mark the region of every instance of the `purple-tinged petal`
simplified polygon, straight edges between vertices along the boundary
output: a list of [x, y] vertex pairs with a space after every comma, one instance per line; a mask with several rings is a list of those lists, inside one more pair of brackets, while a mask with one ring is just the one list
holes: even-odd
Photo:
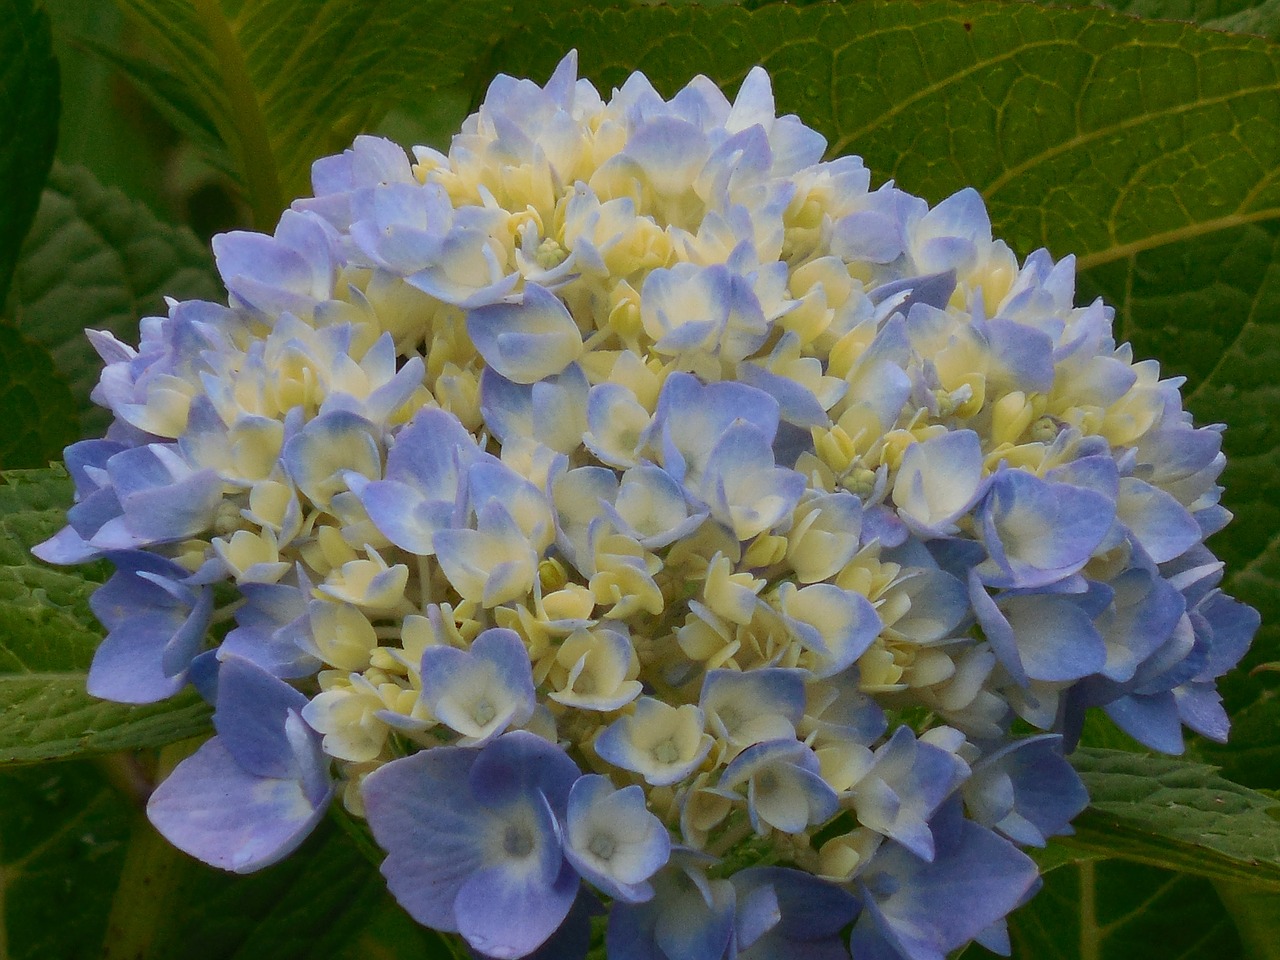
[[[591, 918], [606, 912], [599, 900], [587, 888], [580, 888], [567, 917], [557, 930], [535, 951], [527, 956], [527, 960], [584, 960], [589, 949], [592, 935]], [[473, 956], [478, 960], [491, 960], [487, 957], [472, 950]]]
[[899, 515], [915, 533], [927, 538], [947, 535], [955, 531], [955, 521], [972, 507], [985, 488], [982, 478], [983, 455], [977, 434], [969, 430], [959, 430], [910, 445], [904, 453], [893, 487], [893, 500]]
[[450, 529], [436, 531], [432, 542], [441, 568], [450, 583], [464, 599], [478, 601], [487, 608], [525, 596], [532, 588], [536, 575], [538, 554], [506, 507], [498, 501], [491, 501], [480, 510], [476, 529]]
[[307, 611], [307, 596], [303, 589], [285, 584], [244, 583], [239, 588], [247, 603], [236, 611], [236, 627], [227, 634], [217, 651], [219, 659], [235, 656], [250, 660], [268, 672], [283, 679], [297, 679], [314, 674], [322, 662], [306, 652], [296, 641], [296, 631], [302, 628]]
[[930, 862], [920, 860], [900, 845], [884, 844], [860, 880], [866, 909], [854, 929], [851, 947], [855, 956], [875, 955], [874, 940], [885, 939], [907, 960], [942, 960], [950, 951], [966, 943], [1019, 904], [1028, 888], [1039, 879], [1036, 864], [1002, 837], [960, 817], [958, 811], [937, 817], [933, 825], [938, 840], [936, 857]]
[[876, 749], [872, 766], [852, 788], [853, 804], [861, 824], [897, 841], [917, 857], [928, 860], [935, 856], [936, 844], [928, 821], [952, 791], [969, 773], [968, 766], [951, 752], [916, 739], [910, 728], [901, 725], [886, 743]]
[[285, 468], [300, 491], [319, 507], [327, 509], [334, 494], [349, 489], [349, 483], [344, 475], [350, 472], [372, 479], [379, 479], [382, 467], [375, 426], [362, 417], [348, 411], [336, 411], [318, 416], [285, 443], [282, 458]]
[[983, 539], [991, 558], [978, 568], [988, 585], [1003, 587], [1032, 588], [1054, 583], [1081, 570], [1113, 525], [1115, 504], [1092, 490], [1044, 481], [1029, 472], [1006, 468], [993, 475], [981, 513]]
[[1136, 541], [1155, 563], [1163, 563], [1175, 558], [1199, 542], [1202, 536], [1200, 526], [1184, 506], [1166, 492], [1134, 477], [1125, 477], [1120, 480], [1116, 509], [1117, 520], [1126, 526]]
[[91, 695], [127, 703], [149, 703], [169, 697], [185, 684], [187, 667], [198, 652], [213, 612], [213, 592], [206, 587], [191, 588], [181, 582], [188, 572], [170, 561], [141, 551], [113, 555], [119, 571], [90, 597], [90, 607], [109, 632], [95, 653], [86, 684]]
[[972, 777], [962, 787], [965, 804], [974, 820], [1020, 844], [1043, 847], [1049, 837], [1069, 832], [1069, 822], [1088, 805], [1089, 795], [1078, 775], [1062, 755], [1061, 736], [1048, 734], [1022, 739], [1006, 745], [974, 765]]
[[435, 533], [458, 524], [458, 505], [452, 501], [426, 499], [408, 485], [394, 480], [369, 482], [360, 492], [359, 498], [374, 526], [396, 546], [420, 556], [431, 556], [435, 553], [434, 542]]
[[1198, 681], [1210, 681], [1222, 675], [1237, 665], [1246, 652], [1261, 623], [1261, 617], [1258, 611], [1215, 589], [1198, 602], [1192, 610], [1192, 622], [1206, 649], [1206, 659], [1201, 669], [1193, 678]]
[[175, 629], [180, 627], [171, 616], [161, 613], [139, 613], [128, 621], [127, 628], [109, 633], [98, 647], [89, 670], [86, 687], [90, 695], [123, 703], [150, 703], [165, 699], [177, 693], [186, 683], [186, 670], [170, 675], [162, 669], [161, 658], [164, 647], [173, 637]]
[[484, 864], [485, 850], [477, 837], [484, 837], [487, 812], [475, 803], [467, 787], [470, 771], [481, 751], [454, 747], [438, 747], [395, 760], [370, 773], [361, 786], [367, 820], [376, 840], [389, 853], [380, 868], [394, 897], [416, 921], [434, 929], [449, 932], [458, 931], [453, 903], [467, 878]]
[[334, 266], [327, 236], [321, 221], [308, 214], [287, 210], [282, 215], [274, 237], [251, 232], [235, 231], [215, 236], [212, 242], [217, 268], [233, 298], [264, 314], [275, 316], [285, 312], [307, 317], [318, 303], [332, 298]]
[[957, 281], [956, 271], [950, 269], [940, 272], [906, 277], [878, 285], [867, 293], [870, 301], [880, 307], [881, 315], [887, 310], [908, 315], [916, 308], [925, 307], [940, 310], [945, 309], [955, 289]]
[[1186, 606], [1183, 596], [1167, 581], [1141, 568], [1132, 568], [1109, 582], [1113, 592], [1113, 602], [1094, 621], [1107, 646], [1107, 660], [1101, 672], [1110, 679], [1122, 683], [1132, 679], [1138, 666], [1169, 639], [1184, 614]]
[[668, 376], [660, 392], [654, 419], [650, 429], [662, 453], [662, 466], [677, 480], [689, 484], [698, 482], [716, 441], [737, 420], [744, 420], [762, 431], [768, 444], [772, 444], [780, 420], [778, 402], [763, 391], [732, 381], [721, 381], [704, 385], [693, 375], [677, 372]]
[[466, 318], [467, 331], [485, 362], [505, 378], [515, 383], [530, 384], [561, 372], [581, 354], [583, 347], [579, 329], [560, 299], [536, 284], [530, 283], [525, 286], [521, 303], [496, 303], [471, 310]]
[[528, 732], [519, 730], [505, 734], [484, 748], [467, 776], [473, 796], [479, 803], [489, 807], [497, 807], [514, 802], [534, 791], [545, 798], [556, 817], [563, 818], [566, 812], [569, 793], [573, 783], [581, 774], [566, 752], [557, 745]]
[[706, 715], [709, 726], [720, 736], [738, 746], [748, 746], [752, 743], [794, 737], [805, 708], [805, 671], [796, 669], [764, 668], [746, 672], [726, 669], [715, 669], [707, 672], [700, 692], [699, 705]]
[[1051, 339], [1047, 334], [1021, 323], [1003, 319], [993, 319], [984, 325], [983, 331], [988, 341], [993, 364], [988, 376], [988, 396], [994, 387], [1001, 393], [1015, 391], [1047, 393], [1051, 390], [1055, 375]]
[[500, 302], [512, 292], [521, 277], [518, 271], [509, 271], [499, 260], [491, 238], [484, 230], [471, 226], [455, 226], [443, 239], [436, 262], [405, 278], [409, 284], [442, 301], [464, 309], [470, 309]]
[[227, 657], [219, 670], [218, 695], [213, 721], [223, 747], [246, 773], [261, 777], [282, 779], [299, 778], [304, 767], [319, 767], [325, 763], [318, 746], [319, 737], [314, 735], [315, 747], [299, 756], [295, 751], [296, 745], [286, 731], [286, 721], [290, 714], [299, 714], [308, 701], [303, 694], [250, 661], [235, 657]]
[[673, 862], [654, 879], [655, 897], [641, 904], [616, 903], [611, 907], [606, 938], [609, 960], [670, 960], [676, 956], [684, 960], [722, 960], [731, 946], [735, 908], [735, 890], [727, 879], [708, 881], [696, 865]]
[[964, 586], [958, 579], [939, 569], [922, 568], [902, 580], [894, 592], [909, 598], [910, 606], [906, 613], [893, 622], [891, 629], [918, 644], [930, 644], [946, 638], [968, 615], [968, 599]]
[[569, 796], [565, 829], [565, 856], [585, 879], [613, 898], [628, 902], [644, 901], [653, 896], [653, 888], [646, 882], [669, 858], [671, 846], [670, 836], [661, 822], [646, 809], [644, 792], [637, 784], [616, 790], [607, 777], [587, 774], [575, 782]]
[[870, 647], [883, 627], [882, 622], [872, 603], [862, 594], [827, 583], [819, 583], [796, 589], [793, 584], [785, 583], [779, 589], [780, 606], [784, 621], [790, 630], [812, 655], [811, 672], [820, 679], [832, 676], [848, 667]]
[[31, 548], [31, 553], [44, 562], [57, 565], [77, 565], [99, 557], [103, 552], [92, 546], [78, 534], [71, 525], [63, 527], [57, 534]]
[[117, 453], [107, 464], [107, 473], [120, 504], [122, 515], [103, 524], [89, 539], [92, 544], [104, 549], [119, 550], [156, 543], [171, 542], [195, 535], [207, 529], [222, 498], [222, 482], [212, 469], [193, 471], [170, 445], [151, 444]]
[[[839, 936], [844, 928], [853, 921], [861, 907], [857, 898], [836, 885], [798, 870], [775, 867], [752, 867], [731, 876], [738, 901], [739, 960], [847, 960], [849, 953]], [[744, 921], [755, 920], [754, 930], [744, 930]], [[772, 897], [762, 900], [758, 894], [771, 890]], [[773, 908], [772, 917], [768, 908], [771, 900]], [[752, 919], [753, 912], [763, 915]]]
[[468, 651], [441, 645], [431, 646], [424, 651], [421, 662], [422, 697], [434, 716], [464, 736], [463, 746], [480, 746], [497, 737], [509, 727], [522, 725], [532, 716], [536, 703], [533, 680], [527, 650], [517, 634], [510, 629], [492, 628], [479, 634]]
[[1154, 750], [1171, 755], [1181, 755], [1185, 749], [1177, 701], [1172, 691], [1148, 695], [1133, 695], [1121, 697], [1103, 705], [1105, 712], [1119, 727], [1140, 743]]
[[731, 529], [738, 540], [745, 541], [773, 527], [790, 514], [807, 486], [803, 475], [790, 469], [775, 466], [770, 440], [753, 424], [740, 421], [732, 424], [721, 434], [705, 464], [705, 471], [696, 491], [710, 507], [714, 518]]
[[712, 746], [712, 737], [704, 733], [704, 714], [698, 707], [688, 704], [677, 707], [649, 697], [642, 697], [635, 702], [634, 711], [615, 720], [595, 740], [594, 749], [601, 758], [612, 765], [641, 774], [651, 785], [662, 786], [673, 784], [685, 778], [702, 762]]
[[1020, 660], [1029, 679], [1054, 682], [1076, 680], [1102, 670], [1106, 661], [1106, 648], [1088, 613], [1069, 597], [1049, 594], [1032, 594], [999, 599], [998, 604], [1013, 634]]
[[730, 790], [747, 784], [748, 809], [753, 827], [759, 832], [764, 833], [763, 822], [785, 833], [800, 833], [809, 826], [825, 822], [838, 810], [838, 796], [818, 774], [819, 760], [808, 746], [794, 739], [784, 739], [758, 743], [746, 748], [725, 768], [718, 785], [719, 789]]
[[[542, 844], [540, 855], [480, 868], [464, 882], [453, 904], [460, 933], [470, 945], [485, 955], [502, 960], [524, 957], [537, 949], [549, 938], [566, 918], [579, 890], [579, 876], [563, 859], [559, 842]], [[547, 811], [547, 821], [539, 826], [554, 838], [554, 822]]]
[[1183, 724], [1198, 734], [1219, 743], [1226, 743], [1230, 729], [1230, 720], [1222, 704], [1222, 698], [1213, 683], [1193, 681], [1173, 689], [1179, 717]]
[[277, 862], [297, 848], [323, 817], [330, 797], [310, 798], [301, 780], [258, 777], [240, 768], [220, 737], [214, 737], [180, 763], [152, 794], [146, 807], [150, 821], [173, 845], [209, 864], [238, 873], [248, 873]]

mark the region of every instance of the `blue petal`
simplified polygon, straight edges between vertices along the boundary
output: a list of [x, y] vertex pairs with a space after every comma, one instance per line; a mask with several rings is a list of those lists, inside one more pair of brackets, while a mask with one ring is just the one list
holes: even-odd
[[309, 799], [300, 780], [257, 777], [241, 769], [218, 736], [201, 746], [196, 753], [182, 761], [151, 795], [146, 811], [155, 828], [177, 847], [209, 864], [238, 873], [248, 873], [279, 861], [299, 846], [324, 815], [329, 798], [327, 794], [317, 800]]
[[536, 284], [527, 283], [520, 303], [496, 303], [473, 309], [468, 313], [466, 323], [468, 333], [485, 362], [505, 378], [516, 383], [529, 384], [559, 373], [582, 352], [582, 340], [578, 327], [560, 299]]
[[546, 798], [557, 817], [565, 816], [569, 791], [581, 773], [565, 751], [556, 745], [526, 731], [513, 731], [502, 736], [483, 749], [469, 773], [469, 782], [477, 800], [487, 806], [501, 806], [536, 790]]
[[220, 672], [214, 722], [223, 746], [246, 772], [260, 777], [287, 778], [300, 776], [302, 762], [314, 765], [322, 762], [317, 748], [310, 756], [299, 757], [286, 731], [286, 720], [290, 712], [299, 713], [308, 701], [304, 695], [250, 661], [232, 656], [223, 661]]
[[[1062, 754], [1061, 737], [1048, 734], [1022, 739], [1006, 745], [977, 764], [972, 775], [963, 788], [966, 804], [978, 822], [1003, 833], [1017, 843], [1042, 847], [1049, 837], [1067, 832], [1070, 821], [1087, 806], [1089, 799], [1083, 783]], [[998, 780], [1006, 782], [1011, 789], [1008, 806], [991, 803]]]
[[178, 692], [186, 683], [185, 671], [170, 676], [162, 670], [161, 661], [163, 650], [181, 624], [170, 615], [154, 612], [138, 614], [128, 622], [127, 629], [110, 632], [98, 647], [89, 670], [86, 687], [90, 695], [124, 703], [150, 703], [165, 699]]
[[416, 921], [437, 930], [456, 932], [458, 927], [453, 908], [455, 898], [470, 875], [484, 863], [487, 815], [475, 802], [467, 785], [468, 775], [480, 752], [464, 748], [438, 747], [395, 760], [370, 773], [361, 786], [367, 820], [376, 840], [389, 853], [380, 868], [394, 897]]
[[1104, 705], [1104, 711], [1123, 730], [1144, 746], [1171, 755], [1181, 755], [1185, 748], [1177, 703], [1173, 692], [1166, 692], [1149, 695], [1124, 696]]
[[[470, 945], [484, 954], [502, 960], [523, 957], [542, 946], [566, 918], [575, 900], [579, 887], [579, 875], [560, 857], [560, 846], [548, 844], [548, 852], [555, 857], [537, 865], [539, 869], [519, 870], [507, 864], [481, 869], [468, 878], [459, 892], [454, 906], [460, 932]], [[558, 870], [549, 873], [543, 868], [549, 865], [558, 866]]]
[[979, 567], [985, 581], [992, 586], [1026, 588], [1042, 586], [1062, 579], [1080, 570], [1109, 531], [1115, 516], [1115, 504], [1094, 491], [1065, 484], [1047, 482], [1024, 470], [1002, 469], [992, 478], [981, 513], [983, 538], [992, 559]]
[[892, 844], [882, 846], [862, 879], [864, 899], [868, 909], [858, 921], [851, 947], [857, 955], [864, 938], [875, 939], [875, 933], [859, 931], [871, 926], [909, 960], [942, 960], [948, 952], [964, 944], [1015, 907], [1038, 878], [1037, 865], [1006, 840], [972, 822], [955, 817], [942, 817], [934, 825], [939, 841], [933, 862], [922, 861], [903, 848]]
[[275, 676], [285, 679], [297, 679], [315, 674], [321, 662], [303, 650], [296, 641], [294, 632], [307, 612], [307, 597], [301, 588], [280, 584], [244, 583], [238, 588], [247, 601], [236, 613], [236, 627], [227, 634], [217, 651], [219, 658], [238, 656], [253, 662]]
[[1155, 563], [1164, 563], [1177, 557], [1201, 540], [1201, 528], [1185, 507], [1168, 493], [1137, 478], [1127, 477], [1120, 480], [1117, 504], [1117, 519], [1128, 527], [1133, 537]]

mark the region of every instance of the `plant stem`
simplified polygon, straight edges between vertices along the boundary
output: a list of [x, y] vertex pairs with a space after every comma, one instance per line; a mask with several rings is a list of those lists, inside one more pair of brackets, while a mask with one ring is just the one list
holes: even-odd
[[[173, 911], [173, 901], [185, 857], [156, 831], [147, 819], [144, 807], [134, 813], [131, 836], [107, 924], [101, 956], [105, 960], [144, 960], [151, 955], [159, 931]], [[200, 740], [194, 739], [169, 745], [161, 750], [157, 772], [157, 781], [163, 779], [179, 761], [194, 751]]]
[[232, 137], [222, 132], [239, 161], [255, 228], [265, 232], [273, 229], [284, 206], [277, 170], [261, 105], [254, 91], [242, 50], [225, 16], [219, 0], [193, 0], [193, 6], [207, 33], [220, 67], [221, 79], [231, 107]]

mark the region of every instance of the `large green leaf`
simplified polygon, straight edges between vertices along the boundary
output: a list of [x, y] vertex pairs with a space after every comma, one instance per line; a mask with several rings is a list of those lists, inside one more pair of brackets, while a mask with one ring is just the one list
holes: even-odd
[[1235, 960], [1242, 957], [1240, 942], [1232, 922], [1209, 881], [1133, 863], [1106, 861], [1065, 867], [1046, 876], [1044, 888], [1029, 905], [1011, 915], [1010, 932], [1016, 960]]
[[192, 693], [159, 704], [135, 707], [95, 699], [85, 692], [87, 669], [102, 633], [88, 606], [88, 597], [106, 572], [100, 564], [84, 570], [65, 571], [48, 567], [29, 556], [29, 548], [61, 528], [70, 499], [70, 482], [61, 469], [8, 472], [0, 484], [0, 762], [29, 761], [164, 744], [207, 729], [209, 709]]
[[147, 772], [123, 756], [96, 763], [83, 761], [0, 771], [0, 957], [15, 960], [82, 960], [144, 957], [148, 960], [314, 960], [375, 957], [453, 960], [434, 936], [409, 920], [391, 899], [380, 876], [345, 835], [326, 824], [288, 861], [248, 876], [227, 875], [179, 853], [153, 831], [136, 802], [145, 798]]
[[1251, 960], [1278, 960], [1280, 956], [1280, 897], [1275, 892], [1236, 882], [1216, 881], [1213, 887], [1235, 923], [1247, 957]]
[[232, 153], [248, 192], [258, 228], [269, 229], [288, 198], [306, 193], [311, 160], [348, 144], [353, 134], [370, 127], [394, 105], [403, 109], [428, 108], [435, 94], [476, 80], [485, 74], [485, 53], [498, 37], [515, 26], [517, 5], [510, 0], [478, 0], [468, 3], [423, 0], [413, 3], [388, 3], [381, 0], [221, 0], [117, 0], [143, 26], [152, 45], [184, 81], [201, 112], [213, 120]]
[[1074, 822], [1075, 835], [1056, 842], [1068, 851], [1079, 851], [1087, 857], [1106, 856], [1267, 888], [1280, 897], [1280, 801], [1222, 778], [1213, 767], [1175, 758], [1146, 756], [1124, 751], [1081, 748], [1071, 758], [1089, 791], [1092, 806]]
[[[456, 960], [442, 936], [417, 925], [395, 904], [376, 868], [382, 857], [370, 858], [359, 843], [346, 815], [336, 808], [297, 851], [281, 862], [245, 876], [218, 871], [176, 850], [141, 816], [136, 819], [117, 887], [103, 952], [110, 956], [140, 956], [152, 960], [284, 960], [358, 956], [439, 960]], [[161, 750], [158, 776], [191, 752], [190, 741]]]
[[81, 430], [87, 435], [101, 435], [110, 419], [108, 412], [90, 404], [88, 398], [102, 365], [83, 332], [85, 328], [107, 329], [136, 344], [140, 317], [165, 313], [164, 298], [218, 298], [220, 290], [207, 249], [188, 229], [169, 226], [116, 189], [102, 187], [88, 170], [55, 163], [14, 276], [7, 312], [20, 330], [50, 350], [60, 373], [69, 383], [82, 414]]
[[1193, 21], [1209, 28], [1273, 37], [1280, 36], [1280, 2], [1276, 0], [1112, 0], [1105, 5], [1138, 17]]
[[53, 157], [57, 135], [59, 103], [58, 72], [52, 49], [48, 17], [33, 0], [0, 0], [0, 181], [4, 186], [0, 191], [0, 302], [8, 287], [21, 243], [39, 201], [39, 193]]
[[78, 411], [66, 382], [56, 370], [47, 349], [25, 336], [13, 326], [0, 320], [0, 422], [6, 425], [0, 436], [0, 468], [26, 468], [43, 466], [60, 457], [63, 447], [77, 438]]
[[[375, 129], [390, 111], [396, 115], [387, 129], [435, 143], [457, 126], [478, 86], [490, 78], [489, 54], [500, 38], [525, 36], [543, 13], [590, 7], [630, 7], [650, 0], [546, 0], [538, 5], [502, 0], [391, 2], [376, 0], [116, 0], [144, 29], [152, 47], [171, 65], [167, 76], [184, 81], [188, 106], [182, 129], [212, 121], [229, 149], [259, 229], [270, 229], [288, 199], [306, 193], [311, 161], [347, 146], [355, 133]], [[151, 88], [152, 99], [170, 116], [180, 99]], [[695, 5], [711, 7], [730, 5], [735, 0], [702, 0]], [[119, 51], [110, 58], [121, 63]]]
[[97, 957], [129, 835], [131, 805], [104, 781], [99, 770], [87, 761], [0, 772], [0, 892], [0, 956], [14, 960], [89, 960]]
[[60, 66], [62, 103], [56, 157], [61, 163], [88, 167], [102, 183], [119, 188], [157, 210], [164, 209], [166, 188], [163, 163], [165, 139], [154, 118], [139, 108], [144, 105], [114, 78], [112, 65], [85, 53], [77, 39], [90, 36], [95, 43], [117, 49], [125, 40], [126, 19], [112, 3], [86, 3], [81, 0], [42, 0], [52, 25], [54, 53]]

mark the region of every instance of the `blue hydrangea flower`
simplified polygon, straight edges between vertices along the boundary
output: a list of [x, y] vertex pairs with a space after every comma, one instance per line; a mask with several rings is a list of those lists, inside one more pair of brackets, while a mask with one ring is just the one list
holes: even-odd
[[516, 731], [495, 739], [482, 749], [443, 747], [429, 749], [381, 767], [366, 779], [363, 792], [369, 823], [376, 839], [391, 852], [382, 867], [392, 893], [414, 918], [437, 929], [460, 932], [475, 949], [488, 956], [503, 958], [522, 957], [532, 952], [552, 935], [571, 909], [579, 887], [579, 875], [565, 858], [559, 823], [566, 817], [570, 790], [580, 773], [564, 751], [531, 734]]
[[220, 667], [214, 725], [219, 733], [178, 765], [150, 797], [147, 807], [148, 818], [171, 843], [201, 860], [238, 873], [251, 872], [281, 859], [296, 849], [324, 816], [333, 793], [328, 761], [320, 748], [320, 738], [300, 716], [306, 697], [246, 660], [230, 656]]
[[200, 650], [212, 616], [214, 600], [209, 587], [191, 583], [191, 574], [175, 563], [139, 550], [109, 554], [118, 570], [90, 599], [91, 609], [108, 631], [91, 664], [87, 685], [92, 695], [127, 703], [150, 703], [169, 697], [186, 685], [188, 669]]
[[1022, 260], [993, 234], [980, 194], [967, 188], [931, 207], [847, 157], [824, 162], [825, 140], [795, 117], [778, 116], [767, 73], [750, 70], [732, 101], [701, 76], [667, 100], [639, 73], [603, 98], [567, 55], [546, 84], [500, 76], [445, 152], [367, 137], [313, 167], [314, 197], [296, 200], [271, 235], [234, 231], [213, 240], [229, 304], [170, 302], [166, 316], [143, 318], [138, 348], [92, 331], [104, 370], [92, 397], [114, 415], [108, 435], [66, 449], [77, 498], [64, 529], [34, 550], [52, 564], [108, 559], [117, 569], [91, 603], [108, 632], [89, 670], [89, 692], [122, 702], [156, 702], [192, 683], [215, 704], [216, 734], [156, 789], [148, 813], [175, 845], [228, 870], [255, 870], [294, 849], [333, 799], [370, 824], [390, 890], [418, 922], [462, 937], [477, 957], [582, 958], [602, 911], [610, 960], [937, 960], [970, 942], [1006, 945], [1005, 917], [1038, 889], [1036, 866], [1020, 850], [1066, 832], [1088, 796], [1066, 757], [1095, 708], [1146, 747], [1177, 754], [1186, 729], [1223, 741], [1229, 726], [1215, 683], [1244, 656], [1260, 618], [1221, 591], [1222, 565], [1204, 543], [1231, 518], [1220, 502], [1221, 427], [1195, 427], [1172, 380], [1115, 340], [1111, 307], [1075, 304], [1075, 261], [1035, 250]]

